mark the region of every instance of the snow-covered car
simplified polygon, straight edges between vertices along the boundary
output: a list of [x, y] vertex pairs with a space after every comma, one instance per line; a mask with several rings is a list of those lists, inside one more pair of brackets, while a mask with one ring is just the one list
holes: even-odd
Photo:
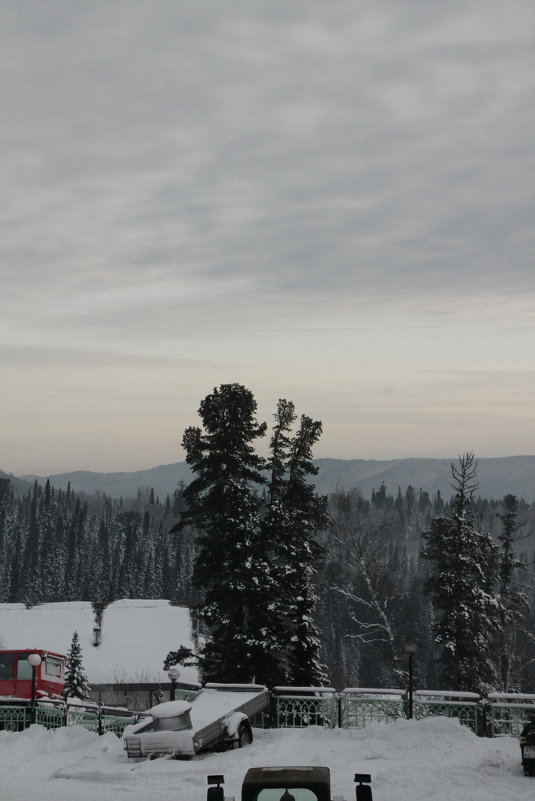
[[242, 747], [251, 743], [253, 738], [250, 718], [267, 706], [269, 697], [267, 689], [259, 685], [237, 685], [207, 684], [192, 701], [171, 701], [158, 704], [148, 711], [148, 715], [126, 729], [124, 733], [124, 747], [130, 759], [153, 758], [161, 756], [190, 757], [201, 751], [208, 749]]

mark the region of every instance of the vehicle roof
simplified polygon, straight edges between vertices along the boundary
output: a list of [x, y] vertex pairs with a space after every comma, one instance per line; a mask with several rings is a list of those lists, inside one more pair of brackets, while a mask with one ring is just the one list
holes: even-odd
[[65, 659], [65, 655], [52, 651], [48, 649], [34, 648], [25, 648], [21, 649], [0, 649], [0, 654], [22, 654], [37, 653], [41, 655], [46, 655], [53, 656], [58, 658]]
[[256, 801], [261, 790], [274, 788], [291, 791], [296, 788], [306, 788], [312, 791], [316, 797], [317, 801], [330, 801], [331, 797], [330, 788], [330, 772], [328, 768], [313, 766], [283, 766], [279, 767], [264, 767], [252, 768], [247, 771], [242, 787], [241, 801]]
[[249, 769], [246, 774], [244, 780], [243, 787], [261, 784], [265, 787], [279, 787], [283, 785], [289, 788], [296, 787], [300, 787], [304, 785], [309, 786], [315, 783], [324, 787], [330, 785], [330, 771], [328, 767], [308, 766], [280, 766], [278, 767], [258, 767]]

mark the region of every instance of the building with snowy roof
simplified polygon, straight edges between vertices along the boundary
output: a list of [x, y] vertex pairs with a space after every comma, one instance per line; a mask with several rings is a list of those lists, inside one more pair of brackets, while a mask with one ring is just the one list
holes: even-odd
[[[105, 604], [95, 604], [85, 601], [49, 603], [28, 607], [20, 603], [0, 603], [0, 649], [42, 649], [67, 654], [75, 631], [77, 631], [82, 652], [82, 664], [92, 690], [91, 695], [107, 703], [121, 704], [130, 708], [144, 708], [167, 694], [171, 686], [163, 662], [168, 653], [181, 645], [196, 650], [196, 626], [193, 610], [186, 606], [174, 604], [165, 600], [133, 600], [128, 599]], [[180, 684], [194, 686], [198, 680], [197, 671], [192, 667], [180, 669]]]

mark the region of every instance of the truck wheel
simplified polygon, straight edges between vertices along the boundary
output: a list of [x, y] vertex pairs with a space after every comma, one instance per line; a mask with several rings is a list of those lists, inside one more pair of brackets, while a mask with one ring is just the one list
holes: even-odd
[[240, 748], [245, 747], [251, 744], [253, 740], [253, 736], [251, 728], [249, 724], [243, 721], [239, 726], [237, 734], [237, 739], [233, 743], [233, 748]]

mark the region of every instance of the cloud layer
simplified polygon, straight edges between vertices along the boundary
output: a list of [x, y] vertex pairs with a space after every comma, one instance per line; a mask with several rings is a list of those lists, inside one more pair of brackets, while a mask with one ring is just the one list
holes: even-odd
[[[2, 178], [8, 189], [1, 229], [2, 282], [0, 340], [9, 347], [39, 348], [63, 398], [70, 394], [77, 368], [57, 358], [67, 347], [76, 365], [97, 357], [101, 397], [94, 419], [106, 416], [107, 392], [122, 385], [121, 373], [134, 368], [142, 386], [155, 365], [154, 395], [166, 388], [165, 369], [174, 370], [190, 391], [177, 391], [177, 424], [218, 381], [248, 381], [267, 405], [290, 391], [325, 421], [328, 455], [387, 456], [389, 444], [409, 455], [433, 447], [431, 429], [420, 442], [410, 403], [394, 392], [388, 396], [408, 434], [377, 429], [361, 451], [361, 430], [343, 454], [343, 425], [365, 426], [358, 403], [340, 418], [336, 399], [352, 395], [353, 382], [371, 388], [397, 384], [421, 391], [418, 376], [437, 367], [495, 376], [491, 397], [502, 397], [498, 376], [507, 369], [514, 397], [533, 397], [534, 254], [534, 8], [530, 0], [455, 0], [442, 4], [362, 0], [358, 3], [278, 0], [198, 3], [172, 0], [25, 3], [4, 0], [2, 44]], [[534, 416], [520, 412], [511, 398], [508, 418], [502, 403], [475, 394], [468, 404], [477, 447], [487, 453], [518, 452], [523, 430], [527, 452], [535, 448]], [[28, 420], [15, 412], [26, 387], [23, 356], [17, 367], [10, 363], [9, 450], [11, 460], [25, 451]], [[456, 424], [440, 414], [435, 419], [436, 455], [442, 455]], [[448, 381], [441, 380], [434, 394], [426, 383], [426, 408], [448, 396]], [[62, 467], [83, 466], [86, 440], [78, 452], [64, 450]], [[497, 413], [512, 439], [488, 422], [477, 435], [477, 417], [490, 421]], [[35, 385], [35, 409], [51, 409]], [[130, 461], [126, 434], [116, 458]], [[20, 457], [26, 471], [37, 469], [30, 455]]]

